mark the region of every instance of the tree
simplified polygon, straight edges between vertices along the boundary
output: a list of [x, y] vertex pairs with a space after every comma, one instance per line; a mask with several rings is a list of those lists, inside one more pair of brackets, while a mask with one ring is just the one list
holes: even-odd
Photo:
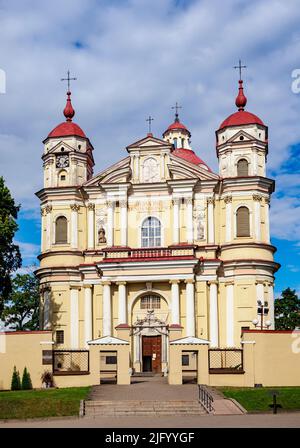
[[12, 281], [12, 291], [8, 299], [5, 303], [3, 314], [3, 318], [6, 325], [12, 329], [21, 331], [28, 330], [35, 330], [39, 328], [39, 282], [32, 272], [25, 274], [17, 274]]
[[11, 386], [11, 390], [21, 390], [21, 384], [19, 372], [16, 370], [16, 366], [14, 366], [14, 368], [12, 376]]
[[290, 290], [292, 289], [288, 288], [283, 290], [280, 298], [275, 299], [275, 330], [293, 330], [298, 327], [300, 327], [300, 301], [297, 295], [295, 290]]
[[24, 390], [28, 390], [32, 389], [32, 384], [30, 375], [26, 367], [25, 367], [23, 372], [22, 379], [22, 389]]
[[0, 175], [0, 318], [2, 314], [4, 306], [4, 302], [8, 297], [11, 291], [12, 286], [11, 283], [11, 274], [21, 266], [21, 256], [19, 248], [13, 241], [14, 236], [19, 227], [16, 222], [20, 206], [16, 205], [14, 200], [9, 190], [5, 185], [4, 179]]

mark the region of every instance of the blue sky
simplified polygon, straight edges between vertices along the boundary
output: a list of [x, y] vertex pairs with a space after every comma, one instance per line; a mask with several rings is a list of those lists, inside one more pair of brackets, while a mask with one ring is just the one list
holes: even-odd
[[39, 250], [39, 205], [34, 193], [42, 187], [42, 141], [54, 126], [63, 120], [62, 112], [65, 102], [65, 85], [60, 80], [69, 68], [78, 79], [72, 85], [73, 104], [76, 111], [75, 121], [82, 127], [93, 143], [97, 172], [124, 156], [126, 146], [147, 133], [146, 117], [150, 114], [154, 117], [153, 132], [159, 137], [173, 119], [172, 105], [177, 101], [182, 105], [181, 118], [191, 131], [193, 149], [217, 172], [214, 131], [224, 119], [235, 110], [234, 101], [237, 89], [237, 73], [233, 68], [240, 57], [248, 65], [244, 75], [245, 92], [248, 99], [247, 110], [257, 114], [269, 127], [268, 175], [276, 180], [276, 190], [271, 203], [271, 225], [272, 242], [279, 248], [275, 259], [283, 265], [276, 277], [276, 294], [288, 285], [300, 292], [300, 203], [299, 199], [300, 143], [300, 95], [292, 92], [292, 71], [300, 67], [300, 9], [298, 0], [283, 2], [279, 0], [193, 0], [102, 0], [0, 1], [0, 68], [6, 71], [7, 84], [6, 93], [0, 95], [0, 171], [18, 202], [22, 204], [19, 222], [20, 226], [16, 239], [20, 244], [25, 265], [33, 263]]

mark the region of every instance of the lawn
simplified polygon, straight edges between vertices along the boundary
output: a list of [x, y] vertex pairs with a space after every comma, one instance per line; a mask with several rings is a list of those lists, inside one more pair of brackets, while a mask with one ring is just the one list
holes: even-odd
[[41, 390], [19, 391], [6, 391], [0, 392], [0, 419], [15, 419], [38, 418], [59, 416], [67, 416], [78, 415], [79, 413], [80, 400], [85, 399], [91, 387], [81, 387], [79, 388], [71, 388], [53, 389]]
[[226, 397], [233, 398], [239, 402], [248, 412], [263, 412], [268, 411], [272, 412], [272, 408], [268, 406], [273, 403], [272, 391], [276, 391], [278, 394], [276, 398], [278, 404], [281, 404], [282, 408], [277, 412], [297, 410], [300, 410], [300, 387], [287, 387], [265, 388], [239, 388], [223, 387], [219, 388]]

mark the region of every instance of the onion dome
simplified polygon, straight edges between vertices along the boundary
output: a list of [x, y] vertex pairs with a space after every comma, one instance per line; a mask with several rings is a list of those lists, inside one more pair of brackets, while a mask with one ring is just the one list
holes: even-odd
[[244, 94], [243, 87], [243, 82], [240, 78], [239, 83], [239, 90], [236, 99], [235, 103], [238, 109], [238, 111], [232, 114], [223, 121], [220, 126], [219, 130], [226, 127], [235, 126], [241, 126], [251, 124], [257, 124], [263, 126], [265, 126], [262, 120], [254, 114], [244, 110], [247, 103], [247, 99]]
[[50, 137], [58, 138], [56, 137], [76, 136], [84, 138], [87, 138], [85, 134], [81, 128], [77, 124], [72, 122], [72, 120], [75, 114], [75, 111], [72, 105], [71, 100], [71, 93], [69, 90], [67, 93], [67, 100], [66, 105], [63, 112], [65, 117], [66, 117], [66, 121], [61, 123], [52, 130], [49, 134], [47, 138], [52, 138]]

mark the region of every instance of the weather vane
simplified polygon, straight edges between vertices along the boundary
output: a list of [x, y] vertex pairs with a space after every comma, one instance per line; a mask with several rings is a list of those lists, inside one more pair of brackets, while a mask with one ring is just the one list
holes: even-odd
[[61, 78], [61, 81], [67, 81], [68, 85], [68, 91], [70, 91], [70, 81], [75, 80], [77, 80], [77, 78], [73, 77], [72, 79], [70, 76], [70, 72], [68, 69], [67, 74], [67, 78]]
[[239, 78], [241, 81], [242, 77], [242, 69], [247, 67], [246, 65], [242, 65], [241, 60], [240, 58], [239, 60], [239, 64], [236, 66], [234, 66], [235, 69], [239, 69]]

